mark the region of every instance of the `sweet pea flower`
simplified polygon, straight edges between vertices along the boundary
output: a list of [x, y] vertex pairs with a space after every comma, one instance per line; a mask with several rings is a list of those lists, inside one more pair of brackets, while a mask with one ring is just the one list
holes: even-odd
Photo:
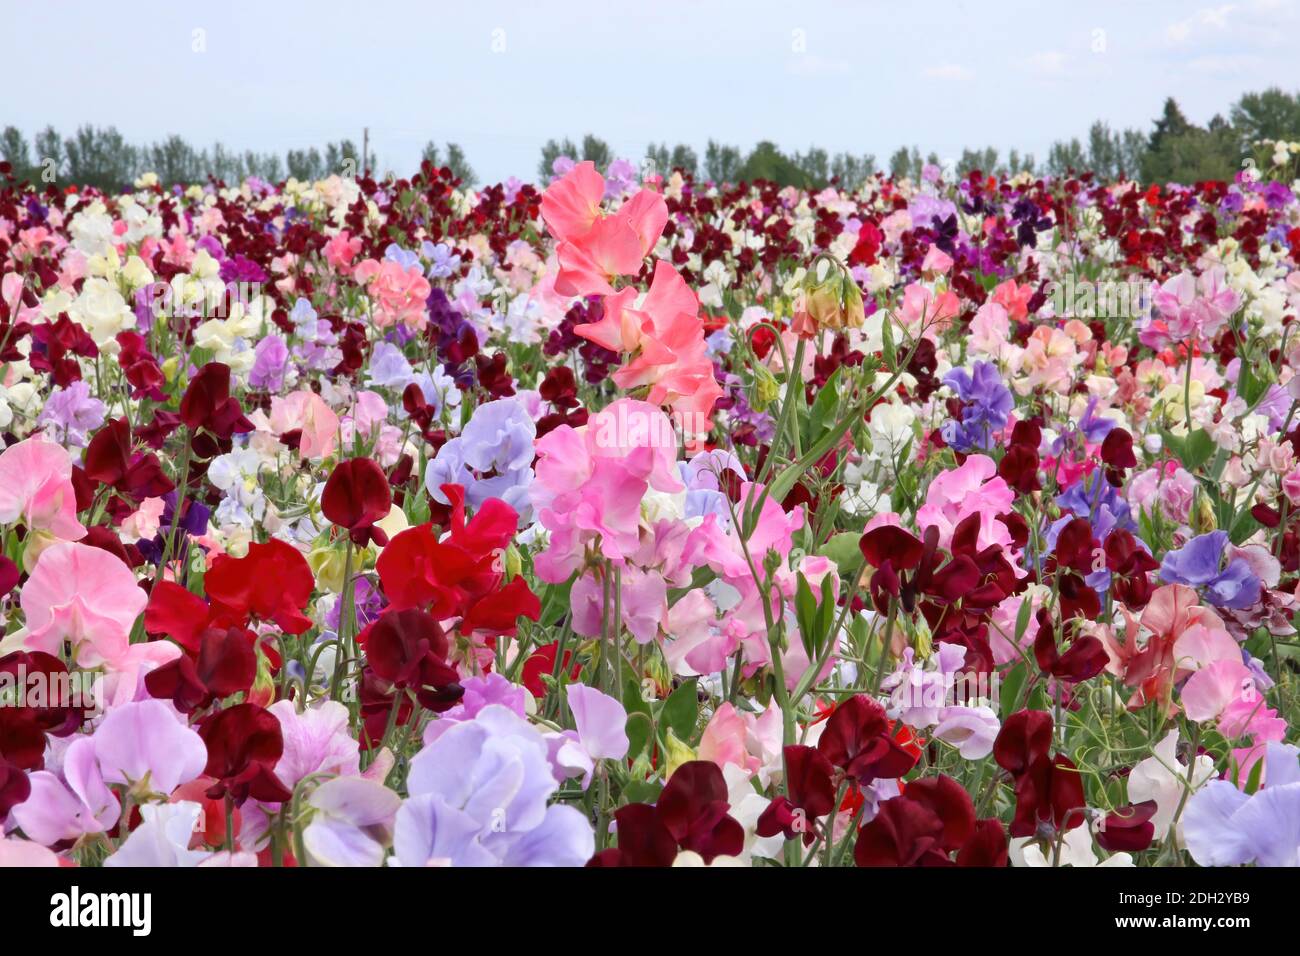
[[200, 736], [188, 726], [181, 715], [167, 702], [151, 699], [123, 704], [110, 712], [93, 734], [94, 752], [105, 782], [125, 785], [143, 793], [171, 794], [178, 786], [196, 778], [202, 773], [207, 760], [207, 751]]
[[20, 602], [26, 617], [28, 631], [23, 643], [27, 648], [57, 655], [64, 641], [71, 643], [75, 660], [83, 666], [91, 667], [124, 659], [128, 654], [130, 632], [148, 600], [128, 566], [106, 550], [72, 542], [63, 542], [48, 548], [41, 556], [21, 592]]
[[940, 530], [940, 545], [945, 548], [950, 545], [953, 533], [960, 522], [972, 514], [980, 514], [980, 529], [976, 547], [982, 549], [995, 545], [1010, 549], [1013, 544], [1010, 532], [998, 517], [1012, 510], [1015, 494], [1003, 478], [997, 476], [997, 466], [988, 456], [971, 454], [960, 467], [941, 473], [933, 479], [928, 489], [925, 502], [916, 515], [917, 526], [923, 529], [933, 525]]
[[200, 828], [203, 815], [203, 806], [190, 800], [164, 804], [148, 803], [140, 807], [142, 821], [130, 834], [117, 851], [104, 860], [104, 865], [110, 867], [195, 867], [214, 856], [210, 851], [189, 848], [192, 838]]
[[[1155, 746], [1151, 756], [1139, 761], [1130, 772], [1127, 778], [1128, 800], [1134, 804], [1150, 800], [1156, 802], [1157, 810], [1151, 819], [1156, 841], [1168, 839], [1178, 808], [1182, 803], [1186, 792], [1194, 793], [1215, 775], [1215, 760], [1208, 754], [1195, 754], [1190, 766], [1177, 757], [1179, 733], [1176, 728], [1169, 731]], [[1183, 823], [1180, 819], [1175, 838], [1180, 845], [1183, 841]]]
[[337, 440], [339, 425], [338, 414], [317, 394], [307, 388], [272, 400], [270, 423], [272, 431], [279, 436], [292, 431], [301, 431], [298, 448], [299, 454], [303, 460], [327, 458], [332, 454]]
[[580, 811], [567, 805], [547, 805], [557, 786], [548, 757], [548, 744], [536, 728], [504, 707], [489, 704], [473, 720], [456, 723], [412, 759], [407, 784], [410, 795], [397, 813], [393, 841], [396, 856], [402, 867], [447, 863], [456, 866], [582, 865], [595, 849], [591, 826]]
[[101, 775], [92, 738], [82, 736], [73, 739], [62, 753], [60, 764], [30, 774], [30, 794], [27, 800], [11, 809], [11, 816], [27, 837], [38, 843], [48, 846], [67, 840], [76, 840], [85, 835], [105, 832], [113, 827], [121, 813], [121, 803]]
[[411, 331], [421, 331], [428, 325], [428, 314], [424, 305], [432, 287], [421, 271], [418, 261], [406, 266], [392, 259], [381, 261], [367, 259], [355, 268], [354, 278], [367, 284], [367, 291], [374, 305], [372, 317], [376, 328], [386, 328], [400, 323]]
[[1271, 741], [1266, 747], [1263, 787], [1253, 794], [1247, 794], [1226, 780], [1212, 780], [1190, 797], [1184, 813], [1183, 827], [1187, 848], [1196, 862], [1203, 866], [1237, 866], [1252, 863], [1262, 866], [1300, 866], [1300, 763], [1296, 746]]
[[1167, 582], [1202, 588], [1211, 603], [1219, 607], [1244, 610], [1259, 602], [1262, 584], [1251, 570], [1249, 563], [1241, 557], [1232, 557], [1224, 568], [1220, 567], [1228, 540], [1227, 532], [1219, 530], [1194, 537], [1181, 548], [1167, 553], [1162, 562], [1159, 576]]
[[69, 453], [62, 447], [43, 435], [38, 435], [10, 446], [0, 453], [0, 524], [8, 525], [21, 521], [30, 532], [44, 531], [66, 541], [80, 540], [87, 530], [77, 519], [76, 497], [71, 479], [73, 463]]
[[317, 866], [348, 867], [381, 866], [392, 839], [394, 818], [402, 804], [400, 796], [379, 782], [358, 776], [341, 776], [325, 782], [315, 789], [307, 802], [314, 812], [303, 832], [303, 847], [307, 855], [306, 863]]
[[558, 768], [581, 773], [584, 789], [589, 786], [596, 761], [604, 759], [621, 759], [627, 754], [629, 742], [625, 729], [627, 714], [621, 703], [600, 691], [579, 683], [572, 683], [566, 687], [566, 696], [577, 731], [565, 731], [559, 737], [554, 759]]

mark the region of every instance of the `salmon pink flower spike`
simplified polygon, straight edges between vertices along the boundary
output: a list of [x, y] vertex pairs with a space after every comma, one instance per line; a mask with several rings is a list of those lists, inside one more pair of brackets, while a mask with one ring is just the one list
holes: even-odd
[[542, 198], [542, 215], [557, 242], [556, 253], [560, 268], [555, 284], [556, 291], [563, 295], [610, 295], [616, 292], [610, 282], [615, 276], [639, 274], [645, 257], [655, 245], [667, 222], [667, 206], [662, 196], [652, 190], [641, 190], [612, 213], [606, 214], [599, 208], [605, 189], [605, 181], [589, 160], [578, 164], [562, 178], [548, 187]]

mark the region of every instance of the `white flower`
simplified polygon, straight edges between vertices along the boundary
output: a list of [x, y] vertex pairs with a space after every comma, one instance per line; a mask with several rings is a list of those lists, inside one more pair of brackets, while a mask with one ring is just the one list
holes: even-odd
[[[1157, 805], [1157, 810], [1151, 821], [1155, 829], [1155, 840], [1160, 841], [1166, 839], [1185, 790], [1190, 785], [1193, 792], [1215, 776], [1215, 763], [1212, 757], [1203, 754], [1195, 757], [1191, 769], [1177, 758], [1178, 729], [1171, 729], [1153, 749], [1153, 755], [1139, 762], [1130, 772], [1127, 783], [1129, 801], [1134, 804], [1153, 799]], [[1181, 842], [1182, 825], [1180, 820], [1176, 839]]]
[[[1058, 865], [1080, 868], [1103, 867], [1134, 867], [1131, 855], [1127, 853], [1116, 853], [1100, 861], [1096, 854], [1089, 825], [1085, 823], [1066, 832], [1062, 841]], [[1041, 841], [1024, 838], [1010, 840], [1009, 851], [1010, 860], [1014, 866], [1048, 867], [1052, 865], [1052, 849]]]

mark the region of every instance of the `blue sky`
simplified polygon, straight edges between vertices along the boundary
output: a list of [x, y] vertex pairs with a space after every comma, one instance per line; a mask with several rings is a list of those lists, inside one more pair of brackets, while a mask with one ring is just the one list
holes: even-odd
[[888, 2], [677, 0], [406, 2], [395, 0], [228, 3], [40, 3], [0, 0], [9, 80], [0, 118], [29, 134], [50, 122], [66, 134], [80, 123], [115, 124], [130, 140], [145, 142], [176, 131], [194, 143], [282, 152], [348, 136], [359, 142], [366, 125], [381, 168], [410, 171], [427, 139], [459, 141], [482, 179], [533, 178], [540, 146], [547, 138], [597, 133], [621, 155], [639, 158], [650, 141], [686, 141], [701, 151], [709, 137], [746, 147], [765, 137], [792, 151], [810, 146], [874, 153], [881, 164], [902, 143], [955, 158], [963, 146], [1017, 147], [1043, 158], [1052, 140], [1085, 133], [1093, 119], [1148, 130], [1166, 95], [1175, 95], [1191, 120], [1203, 123], [1246, 91], [1273, 85], [1299, 90], [1300, 0], [1239, 0], [1213, 5], [1162, 0], [1068, 4], [1054, 0]]

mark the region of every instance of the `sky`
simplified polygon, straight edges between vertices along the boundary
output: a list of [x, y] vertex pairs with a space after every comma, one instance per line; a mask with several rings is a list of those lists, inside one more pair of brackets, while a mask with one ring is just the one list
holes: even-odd
[[512, 0], [345, 0], [179, 3], [0, 0], [8, 80], [0, 104], [0, 125], [15, 125], [29, 136], [50, 123], [67, 136], [78, 124], [114, 125], [131, 141], [145, 143], [176, 132], [197, 146], [220, 141], [230, 149], [283, 152], [368, 133], [381, 170], [413, 171], [426, 141], [460, 143], [482, 182], [534, 177], [541, 146], [547, 139], [597, 134], [620, 155], [639, 160], [650, 142], [687, 142], [701, 153], [709, 138], [747, 148], [765, 138], [792, 152], [816, 145], [833, 152], [873, 153], [881, 166], [901, 144], [954, 160], [964, 147], [1017, 148], [1043, 159], [1052, 140], [1084, 136], [1093, 120], [1148, 131], [1166, 96], [1174, 95], [1191, 121], [1203, 124], [1245, 92], [1273, 85], [1300, 91], [1300, 0], [1244, 0], [1207, 6], [1199, 1], [930, 0], [923, 2], [824, 0]]

